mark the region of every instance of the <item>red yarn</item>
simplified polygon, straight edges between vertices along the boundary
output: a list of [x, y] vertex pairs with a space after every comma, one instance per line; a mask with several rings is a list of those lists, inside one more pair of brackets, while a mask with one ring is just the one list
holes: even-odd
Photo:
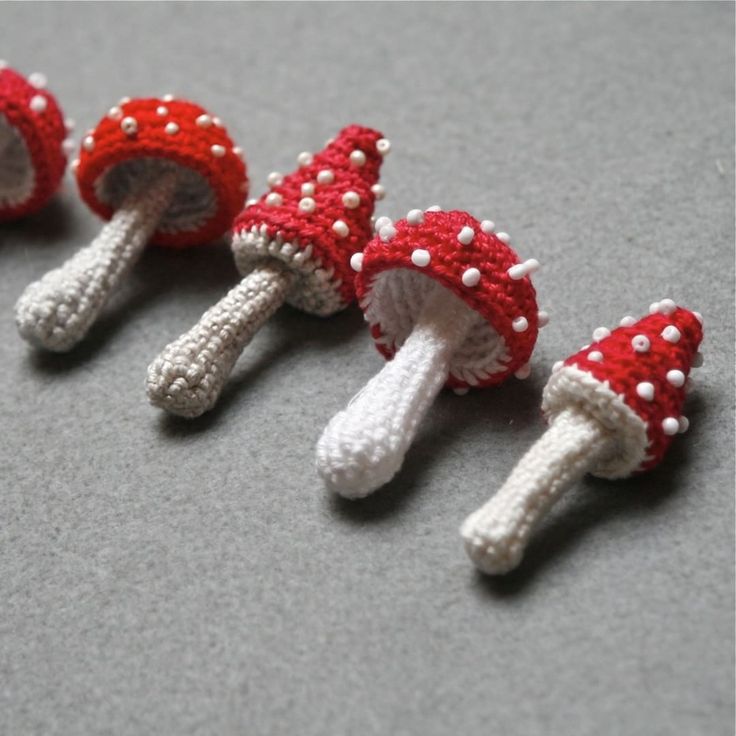
[[[630, 327], [618, 327], [607, 337], [590, 345], [567, 359], [565, 364], [587, 372], [601, 382], [605, 382], [646, 424], [649, 443], [647, 450], [648, 459], [639, 467], [640, 472], [651, 469], [661, 461], [673, 438], [663, 431], [662, 423], [667, 417], [679, 418], [685, 399], [685, 386], [677, 387], [667, 380], [667, 371], [678, 370], [688, 376], [703, 335], [700, 321], [692, 311], [677, 307], [671, 314], [655, 313], [644, 317]], [[654, 385], [654, 398], [650, 401], [637, 395], [637, 385], [644, 381]], [[637, 352], [632, 346], [632, 339], [642, 334], [649, 340], [650, 346], [646, 352]], [[673, 343], [661, 336], [667, 326], [673, 326], [681, 333], [678, 341]], [[602, 353], [602, 360], [596, 362], [588, 357], [595, 352]]]
[[[185, 247], [209, 243], [225, 234], [244, 202], [248, 186], [246, 167], [234, 147], [233, 142], [218, 119], [209, 115], [205, 109], [194, 103], [178, 99], [146, 98], [123, 102], [100, 121], [95, 129], [88, 133], [94, 143], [91, 151], [86, 151], [83, 144], [76, 173], [81, 196], [90, 208], [106, 220], [115, 213], [112, 207], [97, 197], [96, 185], [113, 167], [126, 161], [143, 157], [166, 159], [199, 173], [208, 183], [217, 198], [216, 212], [197, 228], [172, 232], [156, 231], [151, 240], [152, 244], [175, 247]], [[138, 130], [133, 134], [125, 133], [120, 124], [125, 117], [135, 118]], [[174, 122], [179, 128], [175, 134], [168, 134], [165, 127]], [[211, 123], [205, 127], [196, 122], [200, 116], [207, 116]], [[212, 146], [222, 146], [223, 156], [215, 156]], [[166, 110], [166, 114], [159, 114], [158, 109]]]
[[[0, 113], [22, 136], [30, 156], [34, 171], [34, 186], [25, 201], [12, 206], [0, 207], [0, 221], [9, 221], [32, 213], [42, 208], [59, 187], [65, 168], [67, 159], [62, 147], [66, 134], [63, 115], [55, 97], [45, 89], [36, 88], [17, 72], [9, 68], [0, 69]], [[47, 104], [44, 110], [37, 112], [31, 109], [31, 100], [37, 96], [44, 98]]]
[[[245, 208], [236, 220], [234, 226], [234, 232], [249, 230], [254, 226], [266, 226], [269, 238], [274, 239], [278, 235], [298, 248], [312, 244], [313, 258], [322, 262], [324, 269], [334, 269], [334, 281], [341, 280], [339, 291], [346, 304], [354, 299], [354, 274], [349, 264], [349, 258], [354, 252], [362, 250], [372, 235], [371, 218], [374, 210], [375, 196], [371, 188], [378, 181], [382, 158], [375, 145], [384, 136], [378, 131], [356, 125], [350, 125], [342, 130], [321, 152], [313, 155], [311, 162], [285, 177], [282, 183], [275, 185], [254, 204]], [[300, 211], [299, 202], [306, 197], [302, 192], [302, 184], [314, 184], [314, 194], [309, 195], [316, 205], [312, 213]], [[356, 208], [350, 210], [343, 202], [343, 195], [350, 190], [358, 194], [360, 202]], [[336, 220], [342, 220], [349, 229], [349, 234], [343, 238], [332, 229]], [[335, 177], [331, 183], [319, 183], [317, 176], [323, 170], [330, 170]], [[366, 160], [361, 166], [351, 162], [350, 154], [361, 150]], [[283, 203], [275, 206], [267, 203], [267, 196], [272, 193], [280, 195]]]
[[[476, 386], [481, 387], [499, 384], [529, 361], [536, 341], [539, 325], [535, 290], [528, 275], [515, 281], [508, 274], [508, 268], [520, 262], [516, 253], [493, 233], [484, 232], [479, 221], [465, 211], [423, 212], [423, 222], [415, 226], [403, 219], [393, 223], [396, 233], [387, 243], [377, 236], [365, 247], [361, 269], [356, 278], [357, 297], [361, 303], [369, 299], [373, 281], [383, 271], [401, 268], [412, 270], [434, 279], [456, 295], [481, 315], [504, 340], [511, 358], [506, 369], [478, 382]], [[380, 323], [370, 327], [377, 349], [389, 360], [396, 353], [394, 347], [381, 341], [383, 333]], [[463, 285], [462, 275], [470, 267], [480, 270], [480, 281], [474, 286]], [[429, 251], [429, 264], [421, 268], [412, 262], [412, 253], [418, 249]], [[467, 246], [458, 242], [458, 233], [466, 226], [473, 230], [473, 239]], [[518, 333], [511, 325], [519, 317], [525, 317], [529, 327]], [[452, 376], [446, 384], [451, 387], [466, 388], [470, 385]]]

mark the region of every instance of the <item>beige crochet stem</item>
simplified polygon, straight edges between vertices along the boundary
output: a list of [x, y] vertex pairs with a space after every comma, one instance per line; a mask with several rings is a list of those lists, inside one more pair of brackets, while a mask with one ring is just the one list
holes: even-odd
[[396, 355], [365, 387], [345, 409], [334, 416], [322, 434], [317, 447], [317, 469], [329, 489], [348, 498], [364, 497], [389, 481], [401, 467], [405, 455], [416, 434], [419, 424], [447, 379], [452, 355], [465, 338], [475, 313], [455, 296], [437, 284], [433, 284], [411, 333]]
[[197, 417], [214, 406], [235, 363], [245, 347], [261, 327], [283, 303], [294, 280], [293, 274], [278, 260], [272, 259], [265, 262], [249, 274], [219, 302], [208, 310], [194, 327], [166, 347], [148, 368], [147, 383], [147, 395], [152, 404], [175, 414], [186, 417]]
[[468, 517], [461, 528], [467, 553], [480, 570], [489, 574], [502, 574], [513, 570], [520, 562], [533, 530], [567, 488], [592, 468], [601, 457], [612, 449], [613, 437], [598, 421], [583, 412], [570, 408], [560, 413], [546, 432], [523, 457], [499, 491], [483, 506]]
[[142, 182], [130, 192], [122, 204], [92, 243], [78, 252], [60, 267], [49, 272], [39, 280], [29, 285], [18, 300], [15, 310], [17, 326], [22, 337], [31, 343], [53, 351], [63, 352], [69, 350], [85, 336], [115, 288], [137, 261], [173, 197], [176, 187], [176, 173], [166, 172], [154, 180]]

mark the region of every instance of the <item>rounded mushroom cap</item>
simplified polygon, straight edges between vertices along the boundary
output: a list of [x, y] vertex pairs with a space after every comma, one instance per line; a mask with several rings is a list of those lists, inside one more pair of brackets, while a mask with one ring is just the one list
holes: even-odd
[[91, 209], [108, 220], [134, 186], [140, 187], [142, 181], [155, 178], [164, 170], [178, 169], [180, 175], [173, 200], [150, 242], [162, 246], [183, 247], [208, 243], [224, 235], [229, 229], [247, 194], [248, 180], [241, 150], [236, 147], [219, 120], [194, 103], [168, 96], [161, 98], [122, 100], [83, 139], [76, 173], [81, 196]]
[[239, 269], [245, 276], [265, 258], [276, 258], [286, 263], [297, 276], [286, 299], [290, 304], [312, 314], [327, 316], [347, 306], [355, 298], [354, 275], [349, 264], [349, 256], [364, 247], [372, 235], [371, 219], [376, 199], [383, 196], [383, 190], [377, 183], [382, 160], [389, 148], [388, 141], [377, 131], [357, 125], [350, 125], [344, 129], [318, 154], [302, 153], [298, 158], [299, 169], [287, 176], [274, 173], [269, 178], [270, 190], [256, 202], [246, 207], [234, 224], [233, 252]]
[[619, 478], [651, 469], [661, 461], [675, 434], [687, 429], [687, 421], [681, 414], [686, 392], [685, 383], [702, 339], [702, 328], [699, 316], [688, 310], [677, 307], [668, 299], [653, 305], [657, 311], [637, 321], [625, 317], [622, 326], [610, 332], [603, 327], [595, 331], [594, 342], [571, 356], [553, 372], [544, 391], [543, 410], [550, 420], [569, 406], [577, 406], [603, 424], [618, 440], [616, 452], [594, 469], [593, 474], [607, 478]]
[[388, 359], [392, 358], [409, 335], [424, 303], [430, 279], [434, 279], [465, 302], [478, 315], [464, 342], [452, 357], [448, 385], [455, 388], [480, 387], [498, 384], [525, 367], [529, 360], [537, 338], [539, 322], [535, 290], [528, 273], [509, 272], [512, 267], [521, 265], [515, 252], [492, 229], [488, 220], [482, 223], [464, 211], [412, 210], [405, 220], [382, 225], [378, 235], [366, 247], [362, 255], [353, 258], [353, 267], [359, 271], [356, 280], [357, 295], [379, 351]]
[[24, 216], [40, 209], [58, 189], [66, 164], [65, 142], [66, 130], [62, 113], [54, 96], [44, 89], [45, 79], [42, 74], [31, 75], [28, 80], [0, 62], [0, 222]]

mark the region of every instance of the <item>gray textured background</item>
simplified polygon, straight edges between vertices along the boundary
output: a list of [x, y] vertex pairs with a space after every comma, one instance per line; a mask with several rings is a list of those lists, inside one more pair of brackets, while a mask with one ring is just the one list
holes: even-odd
[[[181, 253], [149, 252], [85, 345], [66, 357], [35, 355], [16, 336], [11, 309], [22, 288], [92, 238], [100, 224], [79, 204], [72, 183], [42, 215], [0, 229], [1, 476], [0, 543], [0, 733], [5, 734], [448, 734], [733, 734], [733, 502], [734, 8], [731, 3], [643, 5], [213, 5], [0, 5], [0, 55], [25, 72], [41, 69], [82, 132], [121, 96], [173, 92], [193, 97], [221, 115], [248, 156], [255, 195], [271, 169], [293, 169], [295, 155], [353, 121], [380, 127], [395, 145], [382, 176], [389, 193], [378, 214], [401, 215], [414, 206], [464, 207], [510, 231], [522, 257], [539, 257], [538, 292], [553, 321], [540, 338], [533, 379], [461, 398], [444, 394], [434, 407], [400, 477], [375, 498], [353, 504], [326, 497], [313, 470], [313, 447], [324, 424], [381, 365], [355, 308], [327, 322], [284, 309], [248, 349], [218, 410], [195, 422], [172, 421], [146, 405], [142, 384], [148, 361], [230, 286], [237, 277], [226, 246]], [[553, 511], [519, 572], [498, 582], [481, 579], [465, 558], [456, 527], [491, 492], [542, 429], [537, 410], [548, 365], [588, 341], [591, 331], [667, 295], [705, 313], [705, 362], [687, 410], [693, 425], [658, 471], [627, 483], [583, 482]]]

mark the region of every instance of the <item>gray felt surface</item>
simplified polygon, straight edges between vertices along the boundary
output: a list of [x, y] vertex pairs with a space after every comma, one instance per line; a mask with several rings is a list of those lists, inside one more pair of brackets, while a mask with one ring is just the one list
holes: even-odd
[[[0, 54], [26, 73], [41, 68], [82, 133], [121, 96], [180, 92], [220, 113], [247, 152], [255, 195], [271, 169], [290, 170], [299, 151], [315, 147], [352, 120], [381, 128], [395, 145], [382, 176], [389, 193], [378, 213], [399, 216], [415, 206], [461, 207], [494, 220], [511, 233], [520, 254], [544, 262], [535, 283], [553, 322], [540, 338], [532, 379], [464, 397], [441, 395], [396, 481], [369, 501], [348, 504], [326, 496], [313, 469], [313, 447], [324, 424], [382, 364], [355, 308], [324, 322], [285, 308], [249, 347], [218, 409], [198, 421], [171, 420], [148, 406], [142, 389], [147, 363], [235, 282], [236, 274], [226, 245], [180, 253], [150, 251], [86, 342], [67, 357], [35, 354], [18, 339], [11, 315], [21, 288], [88, 242], [100, 225], [78, 200], [72, 181], [42, 214], [0, 229], [1, 488], [0, 523], [0, 733], [5, 734], [499, 734], [731, 735], [733, 731], [734, 577], [733, 573], [734, 109], [733, 4], [358, 5], [1, 4]], [[589, 340], [590, 332], [667, 295], [704, 313], [706, 362], [686, 411], [693, 423], [658, 471], [628, 482], [585, 481], [570, 492], [540, 531], [521, 569], [504, 580], [483, 580], [465, 558], [457, 529], [462, 519], [500, 485], [512, 464], [543, 429], [537, 408], [549, 365]]]

